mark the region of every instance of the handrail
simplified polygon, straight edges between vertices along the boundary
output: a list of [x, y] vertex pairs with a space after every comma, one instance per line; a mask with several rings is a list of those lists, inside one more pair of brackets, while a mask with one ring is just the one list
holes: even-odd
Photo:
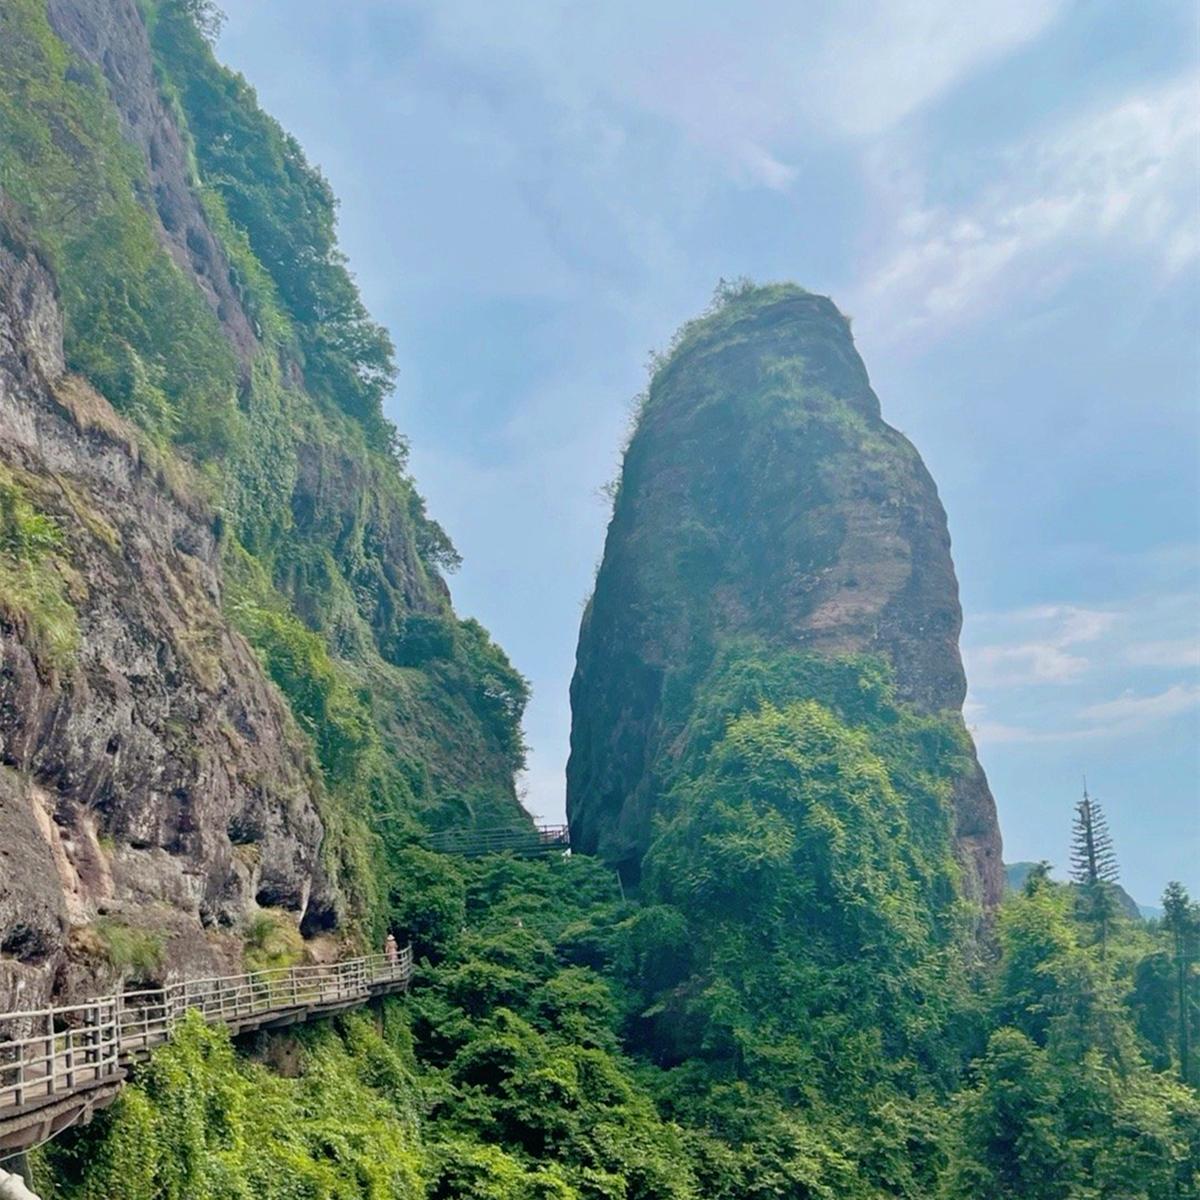
[[435, 851], [472, 857], [492, 853], [510, 852], [524, 856], [570, 850], [569, 826], [539, 824], [530, 826], [514, 826], [451, 829], [434, 832], [426, 835], [426, 844]]
[[189, 1010], [196, 1009], [206, 1021], [233, 1025], [307, 1009], [369, 999], [373, 991], [406, 989], [411, 979], [413, 960], [411, 946], [389, 954], [378, 953], [327, 964], [314, 964], [176, 981], [161, 988], [134, 990], [83, 1002], [34, 1010], [0, 1013], [0, 1121], [74, 1093], [123, 1078], [123, 1062], [166, 1041]]

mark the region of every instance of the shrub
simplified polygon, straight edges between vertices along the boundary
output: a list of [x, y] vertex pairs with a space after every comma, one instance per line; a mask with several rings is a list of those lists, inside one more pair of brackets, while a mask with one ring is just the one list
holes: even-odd
[[288, 913], [275, 909], [263, 909], [254, 914], [248, 921], [244, 932], [243, 961], [248, 971], [288, 967], [304, 961], [304, 943], [296, 923]]

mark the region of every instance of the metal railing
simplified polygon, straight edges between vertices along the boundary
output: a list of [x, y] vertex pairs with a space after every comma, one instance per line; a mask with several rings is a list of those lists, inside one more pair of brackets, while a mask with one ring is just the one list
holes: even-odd
[[100, 1084], [121, 1080], [125, 1062], [168, 1041], [174, 1028], [189, 1010], [197, 1010], [206, 1021], [238, 1027], [265, 1024], [273, 1018], [361, 1002], [376, 994], [406, 989], [412, 974], [412, 947], [405, 947], [394, 956], [376, 954], [324, 965], [299, 966], [177, 982], [163, 988], [132, 991], [84, 1003], [24, 1012], [0, 1013], [0, 1121]]
[[429, 834], [425, 840], [429, 848], [438, 852], [473, 857], [487, 854], [509, 852], [523, 857], [570, 850], [569, 826], [563, 825], [535, 825], [522, 827], [452, 829]]

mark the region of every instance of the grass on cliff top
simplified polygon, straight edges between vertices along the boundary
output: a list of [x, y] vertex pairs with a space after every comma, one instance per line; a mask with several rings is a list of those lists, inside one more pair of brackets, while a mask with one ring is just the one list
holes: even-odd
[[680, 356], [705, 340], [717, 341], [737, 323], [767, 308], [786, 300], [814, 295], [798, 285], [790, 283], [757, 284], [744, 277], [732, 281], [720, 280], [708, 306], [701, 315], [683, 324], [675, 333], [664, 351], [652, 353], [650, 363], [652, 388], [656, 377]]

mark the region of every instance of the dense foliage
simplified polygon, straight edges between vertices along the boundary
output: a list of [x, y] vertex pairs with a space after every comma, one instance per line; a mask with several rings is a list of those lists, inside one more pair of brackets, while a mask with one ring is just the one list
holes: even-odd
[[[215, 64], [195, 16], [207, 9], [188, 0], [163, 0], [154, 10], [153, 33], [155, 47], [186, 112], [200, 171], [219, 197], [229, 218], [246, 237], [250, 250], [269, 275], [276, 295], [290, 318], [310, 391], [344, 410], [364, 425], [375, 445], [394, 445], [395, 430], [383, 417], [382, 404], [396, 377], [391, 338], [367, 313], [337, 245], [335, 226], [336, 201], [325, 178], [307, 162], [298, 142], [258, 107], [253, 91], [242, 77]], [[264, 320], [263, 297], [255, 299], [247, 281], [241, 281], [255, 317]]]
[[[1080, 893], [1035, 872], [987, 928], [961, 897], [949, 795], [968, 753], [960, 723], [901, 705], [887, 666], [871, 658], [825, 659], [712, 635], [681, 656], [665, 701], [671, 753], [654, 767], [663, 810], [636, 894], [596, 862], [581, 859], [457, 861], [419, 847], [421, 827], [521, 819], [511, 789], [528, 686], [483, 628], [454, 616], [439, 576], [457, 557], [403, 469], [403, 445], [381, 412], [395, 370], [387, 335], [368, 318], [337, 248], [330, 188], [237, 76], [216, 64], [208, 40], [214, 10], [203, 0], [143, 0], [164, 93], [194, 151], [194, 184], [259, 344], [240, 358], [213, 309], [157, 240], [145, 164], [123, 139], [103, 79], [54, 37], [41, 0], [6, 0], [0, 7], [0, 188], [55, 272], [67, 321], [67, 357], [164, 457], [180, 456], [205, 489], [223, 539], [226, 613], [252, 643], [308, 742], [326, 830], [325, 853], [345, 911], [309, 914], [311, 926], [411, 939], [422, 962], [412, 994], [353, 1015], [238, 1045], [193, 1019], [93, 1125], [57, 1140], [37, 1161], [43, 1195], [64, 1200], [323, 1200], [423, 1196], [439, 1200], [718, 1200], [916, 1198], [1197, 1200], [1200, 1166], [1196, 907], [1179, 887], [1168, 892], [1162, 925], [1143, 927], [1079, 902]], [[39, 511], [34, 481], [0, 476], [0, 606], [35, 629], [52, 664], [74, 652], [73, 576], [59, 529]], [[248, 966], [289, 963], [303, 950], [287, 918], [267, 911], [247, 931]], [[97, 926], [98, 951], [139, 971], [154, 967], [159, 949], [113, 923]], [[704, 581], [711, 530], [673, 530], [685, 575]]]
[[150, 215], [140, 203], [145, 171], [139, 155], [122, 137], [103, 81], [94, 70], [72, 58], [50, 29], [43, 0], [14, 0], [0, 10], [0, 189], [36, 232], [39, 245], [55, 271], [67, 320], [66, 349], [69, 364], [93, 381], [115, 407], [135, 418], [155, 438], [219, 453], [228, 447], [235, 413], [235, 358], [197, 289], [185, 278], [156, 240]]
[[[1168, 896], [1169, 921], [1150, 927], [1114, 916], [1102, 944], [1077, 887], [1055, 884], [1037, 867], [996, 916], [993, 953], [979, 956], [950, 855], [947, 785], [961, 751], [961, 730], [899, 705], [887, 670], [874, 659], [773, 658], [753, 643], [729, 653], [703, 690], [638, 895], [626, 897], [615, 873], [586, 858], [458, 860], [397, 842], [387, 900], [390, 927], [413, 943], [422, 965], [408, 998], [299, 1038], [300, 1078], [281, 1080], [242, 1060], [235, 1069], [222, 1035], [191, 1030], [119, 1104], [104, 1131], [56, 1148], [44, 1166], [48, 1193], [60, 1198], [422, 1195], [440, 1200], [694, 1200], [761, 1198], [1070, 1200], [1200, 1198], [1200, 1098], [1180, 1080], [1200, 1013], [1195, 957], [1200, 911], [1177, 886]], [[294, 1161], [290, 1192], [262, 1163]], [[367, 1165], [359, 1140], [368, 1121], [379, 1152]], [[188, 1078], [168, 1066], [191, 1054]], [[254, 1087], [270, 1098], [265, 1108], [249, 1100]], [[180, 1112], [198, 1114], [179, 1132]]]
[[[38, 1166], [44, 1196], [65, 1200], [234, 1200], [319, 1200], [421, 1196], [452, 1200], [708, 1200], [908, 1197], [1005, 1200], [1184, 1200], [1200, 1196], [1200, 1097], [1180, 1082], [1174, 990], [1145, 983], [1161, 958], [1175, 968], [1170, 931], [1117, 920], [1107, 956], [1101, 958], [1067, 888], [1038, 875], [999, 912], [996, 955], [968, 997], [951, 989], [934, 1024], [957, 1008], [958, 1032], [942, 1033], [936, 1059], [904, 1054], [886, 1007], [903, 999], [843, 995], [837, 1027], [821, 1024], [821, 981], [814, 972], [796, 983], [790, 1012], [772, 1013], [791, 981], [777, 980], [753, 1006], [737, 1001], [747, 982], [786, 967], [732, 921], [719, 974], [708, 974], [704, 1002], [719, 1020], [735, 1008], [745, 1015], [736, 1048], [725, 1026], [685, 1025], [665, 1063], [644, 1036], [667, 996], [693, 1002], [696, 955], [685, 914], [670, 904], [623, 900], [615, 876], [589, 860], [463, 862], [412, 849], [402, 859], [412, 883], [395, 915], [421, 948], [423, 961], [413, 994], [369, 1012], [247, 1044], [252, 1056], [232, 1055], [225, 1033], [191, 1025], [89, 1130], [56, 1142]], [[1187, 985], [1193, 1031], [1200, 983], [1189, 960]], [[809, 1022], [801, 1039], [786, 1026], [795, 1012]], [[930, 1048], [929, 1033], [903, 1033]]]

